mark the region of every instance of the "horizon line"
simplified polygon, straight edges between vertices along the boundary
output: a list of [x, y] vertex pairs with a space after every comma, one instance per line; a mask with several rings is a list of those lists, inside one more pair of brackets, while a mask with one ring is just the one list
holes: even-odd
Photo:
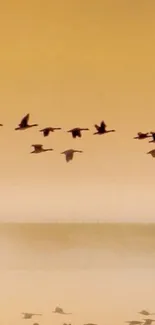
[[0, 221], [0, 225], [47, 225], [51, 224], [56, 225], [54, 224], [65, 225], [70, 224], [77, 225], [84, 224], [88, 225], [93, 224], [117, 224], [132, 225], [130, 224], [139, 225], [148, 225], [155, 225], [155, 221], [95, 221], [97, 220], [85, 221], [81, 220], [77, 221], [68, 221], [70, 220], [64, 221], [58, 221], [54, 220], [54, 221], [17, 221]]

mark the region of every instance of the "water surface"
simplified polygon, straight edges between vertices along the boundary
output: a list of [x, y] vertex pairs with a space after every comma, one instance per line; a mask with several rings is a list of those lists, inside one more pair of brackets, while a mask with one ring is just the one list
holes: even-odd
[[[96, 324], [117, 325], [131, 319], [139, 320], [138, 311], [144, 308], [155, 311], [155, 224], [145, 224], [0, 224], [0, 277], [1, 291], [0, 298], [1, 312], [0, 320], [3, 325], [33, 324], [36, 320], [40, 324], [51, 324], [60, 325], [67, 321], [73, 324], [82, 324], [92, 322]], [[25, 311], [43, 313], [43, 317], [32, 320], [22, 320], [20, 313]], [[51, 312], [57, 305], [74, 314], [68, 316], [56, 315]]]

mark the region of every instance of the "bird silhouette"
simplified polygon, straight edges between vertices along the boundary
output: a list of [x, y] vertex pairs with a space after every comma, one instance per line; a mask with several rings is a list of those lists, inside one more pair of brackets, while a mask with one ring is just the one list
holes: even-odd
[[66, 162], [68, 162], [73, 159], [74, 153], [83, 153], [83, 151], [79, 150], [69, 149], [63, 152], [61, 152], [61, 154], [65, 154], [66, 158]]
[[147, 154], [151, 154], [152, 157], [155, 158], [155, 149], [152, 150], [148, 152], [147, 153]]
[[64, 312], [64, 310], [62, 308], [58, 307], [57, 306], [53, 312], [54, 313], [62, 314], [67, 315], [71, 314], [72, 313], [68, 313]]
[[151, 325], [154, 321], [155, 323], [155, 320], [151, 319], [144, 319], [145, 323], [144, 321], [144, 325]]
[[151, 313], [146, 310], [143, 310], [139, 312], [138, 313], [145, 316], [154, 315], [155, 315], [155, 313]]
[[83, 136], [82, 135], [82, 133], [80, 132], [85, 131], [89, 131], [89, 129], [87, 128], [77, 128], [79, 127], [66, 131], [69, 133], [72, 133], [72, 137], [74, 138]]
[[4, 124], [0, 124], [1, 128], [3, 125]]
[[100, 124], [100, 126], [99, 126], [96, 124], [94, 125], [97, 131], [97, 132], [94, 133], [94, 135], [99, 134], [100, 135], [112, 132], [113, 132], [117, 131], [113, 129], [109, 130], [106, 130], [106, 126], [107, 127], [104, 121], [103, 120]]
[[44, 149], [42, 144], [34, 144], [31, 146], [35, 149], [30, 153], [36, 153], [37, 154], [42, 152], [53, 151], [53, 149], [51, 148]]
[[30, 319], [34, 316], [42, 316], [42, 314], [28, 313], [22, 313], [24, 319]]
[[61, 128], [56, 127], [52, 128], [54, 127], [47, 127], [45, 128], [40, 130], [40, 132], [42, 132], [44, 137], [45, 137], [49, 136], [50, 132], [54, 132], [56, 130], [61, 130]]
[[33, 127], [38, 126], [38, 124], [28, 124], [29, 118], [30, 118], [30, 114], [28, 114], [24, 117], [23, 118], [18, 126], [18, 127], [15, 128], [15, 130], [23, 130]]
[[151, 142], [154, 143], [155, 141], [155, 132], [150, 132], [152, 139], [152, 140], [148, 142], [151, 143]]
[[136, 134], [138, 135], [133, 138], [136, 139], [141, 140], [151, 137], [151, 135], [149, 135], [148, 131], [147, 133], [139, 132]]

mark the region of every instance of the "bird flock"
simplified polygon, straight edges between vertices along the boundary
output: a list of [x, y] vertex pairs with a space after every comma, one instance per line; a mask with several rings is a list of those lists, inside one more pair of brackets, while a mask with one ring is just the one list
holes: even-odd
[[[130, 325], [143, 325], [141, 324], [146, 325], [152, 325], [153, 322], [155, 322], [155, 319], [148, 318], [144, 318], [140, 321], [133, 320], [131, 321], [126, 321], [126, 323], [128, 323]], [[140, 310], [142, 311], [138, 312], [142, 317], [145, 316], [143, 317], [147, 316], [148, 317], [152, 315], [155, 315], [155, 313], [151, 313], [146, 310]]]
[[[144, 318], [140, 321], [135, 320], [129, 321], [125, 321], [125, 323], [128, 323], [130, 325], [152, 325], [153, 322], [155, 322], [155, 319], [148, 318]], [[53, 313], [57, 314], [66, 315], [71, 315], [71, 313], [64, 312], [64, 310], [60, 307], [57, 306], [53, 312]], [[28, 313], [22, 313], [23, 317], [23, 319], [32, 319], [33, 316], [42, 316], [42, 314]], [[155, 313], [151, 313], [146, 310], [140, 310], [142, 311], [138, 312], [142, 317], [150, 317], [151, 315], [155, 315]], [[87, 324], [83, 324], [86, 325], [98, 325], [93, 323], [89, 323]], [[64, 323], [63, 325], [72, 325], [70, 324]], [[34, 323], [33, 325], [39, 325], [38, 323]]]
[[[37, 124], [29, 124], [30, 115], [28, 112], [28, 114], [24, 116], [18, 125], [15, 129], [16, 131], [21, 130], [25, 130], [33, 127], [37, 127], [39, 125]], [[94, 126], [96, 130], [97, 131], [92, 134], [97, 135], [102, 135], [113, 132], [117, 131], [114, 129], [107, 130], [107, 126], [104, 121], [101, 121], [100, 125], [95, 124]], [[90, 129], [88, 128], [84, 128], [76, 127], [74, 128], [67, 131], [67, 132], [71, 134], [74, 139], [78, 137], [79, 138], [83, 137], [82, 136], [82, 132], [85, 131], [90, 131]], [[150, 137], [153, 139], [152, 140], [148, 142], [152, 143], [155, 143], [155, 132], [148, 132], [146, 133], [138, 132], [134, 139], [143, 140]], [[54, 149], [50, 148], [44, 148], [42, 144], [32, 144], [31, 147], [33, 147], [33, 151], [30, 153], [37, 154], [44, 152], [51, 151], [55, 150]], [[60, 153], [65, 155], [66, 161], [67, 162], [71, 161], [73, 159], [74, 153], [83, 153], [83, 150], [69, 149], [62, 152]], [[58, 127], [45, 127], [45, 128], [38, 130], [44, 135], [42, 136], [47, 137], [53, 132], [58, 130], [62, 130], [62, 128]], [[147, 152], [147, 154], [151, 154], [154, 159], [155, 157], [155, 149], [151, 150], [151, 151]], [[0, 124], [1, 128], [4, 124]]]
[[[15, 129], [16, 131], [21, 130], [25, 130], [33, 127], [37, 127], [39, 125], [37, 124], [29, 124], [30, 115], [28, 112], [28, 114], [24, 116], [18, 125]], [[103, 120], [100, 124], [100, 125], [95, 124], [96, 133], [95, 131], [94, 134], [94, 135], [99, 134], [97, 135], [105, 134], [111, 132], [115, 132], [115, 130], [108, 130], [106, 129], [106, 125]], [[67, 132], [71, 134], [71, 135], [74, 139], [78, 137], [81, 138], [82, 136], [82, 132], [85, 131], [89, 131], [89, 128], [84, 128], [76, 127], [74, 128], [67, 131]], [[38, 154], [43, 152], [52, 151], [54, 150], [51, 148], [44, 148], [42, 144], [32, 144], [31, 146], [33, 147], [33, 151], [30, 152], [33, 154]], [[73, 159], [74, 153], [83, 153], [83, 150], [69, 149], [62, 152], [60, 153], [65, 155], [66, 161], [67, 162], [71, 161]], [[58, 127], [46, 127], [38, 131], [43, 134], [44, 138], [45, 137], [49, 136], [50, 134], [57, 130], [62, 130], [62, 128]], [[3, 126], [3, 124], [0, 124], [0, 126]]]

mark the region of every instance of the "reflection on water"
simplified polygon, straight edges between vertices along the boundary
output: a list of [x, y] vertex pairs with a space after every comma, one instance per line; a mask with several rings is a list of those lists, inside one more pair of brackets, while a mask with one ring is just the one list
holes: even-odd
[[[16, 325], [37, 322], [41, 324], [48, 324], [63, 325], [63, 321], [81, 325], [85, 323], [92, 322], [99, 324], [113, 325], [123, 324], [125, 320], [135, 319], [139, 321], [140, 317], [136, 311], [147, 308], [155, 311], [154, 299], [155, 285], [155, 225], [127, 224], [0, 224], [0, 280], [1, 292], [0, 296], [1, 312], [0, 321], [5, 325], [11, 324]], [[43, 317], [32, 320], [22, 320], [19, 312], [28, 312], [44, 313]], [[74, 314], [68, 316], [56, 315], [51, 312], [57, 305]]]

